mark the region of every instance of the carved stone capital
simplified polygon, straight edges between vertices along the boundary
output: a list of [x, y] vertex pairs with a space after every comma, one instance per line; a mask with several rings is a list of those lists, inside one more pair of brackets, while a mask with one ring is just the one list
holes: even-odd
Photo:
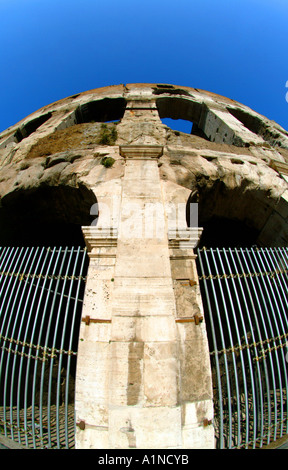
[[169, 249], [180, 249], [185, 250], [192, 249], [196, 248], [200, 240], [204, 228], [193, 227], [189, 227], [184, 229], [169, 229], [168, 232]]
[[101, 257], [116, 257], [116, 251], [118, 235], [118, 229], [113, 227], [103, 228], [98, 228], [94, 226], [83, 226], [82, 230], [88, 252], [90, 258]]
[[124, 146], [120, 146], [120, 155], [125, 158], [132, 159], [155, 159], [160, 157], [163, 153], [163, 146], [153, 145], [122, 145]]

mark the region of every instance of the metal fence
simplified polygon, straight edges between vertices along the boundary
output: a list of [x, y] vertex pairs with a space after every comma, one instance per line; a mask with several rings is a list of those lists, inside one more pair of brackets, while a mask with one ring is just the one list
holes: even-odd
[[38, 448], [73, 448], [75, 431], [74, 406], [74, 389], [79, 331], [88, 260], [86, 250], [81, 248], [56, 248], [37, 247], [33, 248], [9, 247], [1, 247], [0, 252], [0, 434], [27, 447]]
[[[198, 250], [198, 269], [209, 343], [214, 393], [214, 422], [217, 448], [251, 448], [267, 446], [288, 434], [287, 368], [288, 364], [288, 248], [260, 249], [203, 249]], [[87, 251], [81, 248], [44, 248], [1, 247], [0, 252], [0, 434], [27, 447], [38, 448], [73, 448], [75, 432], [74, 399], [74, 389], [79, 331], [88, 262]]]
[[288, 248], [222, 249], [198, 249], [198, 270], [208, 336], [213, 380], [214, 402], [214, 423], [217, 448], [256, 448], [271, 445], [287, 435], [288, 431], [287, 371], [288, 319]]

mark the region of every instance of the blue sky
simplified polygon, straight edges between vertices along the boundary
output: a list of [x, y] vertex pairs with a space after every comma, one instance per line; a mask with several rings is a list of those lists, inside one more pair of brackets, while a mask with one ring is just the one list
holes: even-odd
[[122, 83], [165, 83], [199, 88], [221, 94], [247, 105], [288, 129], [288, 103], [286, 99], [288, 88], [287, 34], [288, 30], [288, 0], [148, 0], [142, 1], [122, 0], [0, 0], [0, 100], [1, 104], [0, 121], [0, 132], [41, 107], [70, 95], [98, 87]]

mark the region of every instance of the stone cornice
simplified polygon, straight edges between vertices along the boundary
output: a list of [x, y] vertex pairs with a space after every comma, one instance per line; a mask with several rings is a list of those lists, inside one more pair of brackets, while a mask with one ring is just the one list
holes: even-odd
[[168, 232], [169, 249], [192, 249], [196, 248], [198, 244], [204, 228], [192, 227], [187, 227], [189, 228], [175, 230], [171, 228]]
[[163, 153], [163, 146], [153, 145], [124, 145], [119, 147], [120, 155], [125, 158], [134, 159], [155, 159], [160, 157]]
[[83, 226], [82, 230], [89, 256], [92, 257], [116, 257], [115, 249], [117, 246], [118, 233], [118, 229], [113, 227], [103, 228], [98, 228], [95, 226]]

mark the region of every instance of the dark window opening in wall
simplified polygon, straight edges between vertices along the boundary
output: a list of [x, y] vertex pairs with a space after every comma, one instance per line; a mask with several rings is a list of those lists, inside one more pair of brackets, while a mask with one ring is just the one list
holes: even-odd
[[90, 122], [112, 122], [119, 121], [123, 116], [125, 111], [126, 105], [126, 100], [123, 98], [105, 98], [102, 100], [89, 102], [78, 107], [75, 114], [76, 118], [76, 123], [78, 124]]
[[173, 89], [175, 88], [174, 85], [162, 84], [157, 84], [157, 86], [156, 84], [157, 88], [168, 89]]
[[96, 216], [90, 214], [91, 209], [97, 202], [93, 192], [84, 186], [75, 187], [63, 186], [45, 186], [31, 190], [20, 190], [12, 193], [2, 199], [2, 206], [0, 210], [0, 246], [85, 246], [81, 226], [90, 225], [95, 222]]
[[194, 101], [179, 97], [180, 98], [172, 97], [161, 97], [156, 100], [156, 104], [161, 121], [173, 130], [183, 132], [204, 138], [208, 140], [208, 138], [203, 131], [201, 127], [201, 120], [202, 114], [206, 114], [202, 104]]
[[15, 137], [18, 143], [22, 141], [24, 139], [28, 137], [33, 133], [43, 124], [51, 118], [52, 114], [53, 113], [48, 113], [46, 114], [38, 117], [28, 122], [22, 126], [18, 129], [17, 130], [15, 134]]
[[227, 108], [229, 112], [249, 130], [254, 133], [260, 136], [272, 146], [277, 146], [281, 147], [281, 140], [278, 139], [288, 134], [284, 130], [282, 132], [275, 129], [274, 131], [270, 129], [266, 123], [259, 117], [250, 114], [240, 109]]
[[261, 119], [246, 112], [240, 109], [228, 108], [227, 108], [230, 113], [231, 114], [243, 124], [247, 129], [256, 134], [259, 134], [263, 125]]
[[210, 140], [199, 126], [194, 122], [192, 126], [191, 134], [205, 139], [209, 141]]
[[157, 86], [153, 88], [153, 94], [158, 95], [162, 94], [179, 95], [184, 95], [189, 96], [189, 92], [181, 88], [178, 88], [171, 85], [159, 84]]

